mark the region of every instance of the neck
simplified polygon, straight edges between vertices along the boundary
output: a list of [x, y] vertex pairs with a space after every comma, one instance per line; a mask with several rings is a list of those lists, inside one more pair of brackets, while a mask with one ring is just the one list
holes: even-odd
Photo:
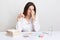
[[29, 22], [30, 18], [31, 17], [27, 16], [25, 17], [28, 22]]

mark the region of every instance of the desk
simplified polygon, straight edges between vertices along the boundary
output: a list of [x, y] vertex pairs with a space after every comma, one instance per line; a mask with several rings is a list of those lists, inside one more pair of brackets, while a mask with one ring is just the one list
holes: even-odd
[[[8, 36], [6, 36], [5, 32], [0, 32], [0, 40], [60, 40], [60, 32], [53, 32], [51, 36], [51, 34], [47, 34], [40, 32], [33, 32], [32, 35], [31, 33], [29, 37], [25, 37], [23, 36], [27, 34], [24, 32], [23, 31], [20, 35], [12, 37]], [[43, 35], [43, 37], [39, 37], [39, 35]]]

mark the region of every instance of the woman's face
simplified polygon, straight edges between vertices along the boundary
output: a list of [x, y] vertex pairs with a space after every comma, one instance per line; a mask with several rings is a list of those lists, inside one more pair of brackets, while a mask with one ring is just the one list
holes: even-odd
[[33, 12], [34, 10], [34, 6], [31, 6], [28, 8], [27, 15], [31, 17], [32, 10]]

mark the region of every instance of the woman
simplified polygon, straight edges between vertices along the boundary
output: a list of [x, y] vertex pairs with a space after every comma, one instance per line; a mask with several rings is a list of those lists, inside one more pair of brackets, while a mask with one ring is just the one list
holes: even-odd
[[25, 5], [24, 11], [22, 15], [23, 16], [22, 18], [20, 14], [20, 18], [18, 18], [18, 21], [16, 25], [16, 29], [21, 32], [33, 32], [41, 30], [40, 29], [40, 27], [36, 19], [36, 8], [34, 4], [35, 3], [29, 2]]

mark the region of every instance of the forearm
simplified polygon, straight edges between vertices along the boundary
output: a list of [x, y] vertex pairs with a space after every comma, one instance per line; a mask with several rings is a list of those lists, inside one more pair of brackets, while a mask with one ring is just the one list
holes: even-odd
[[35, 17], [35, 20], [32, 20], [35, 31], [38, 32], [40, 31], [40, 26], [38, 21]]

